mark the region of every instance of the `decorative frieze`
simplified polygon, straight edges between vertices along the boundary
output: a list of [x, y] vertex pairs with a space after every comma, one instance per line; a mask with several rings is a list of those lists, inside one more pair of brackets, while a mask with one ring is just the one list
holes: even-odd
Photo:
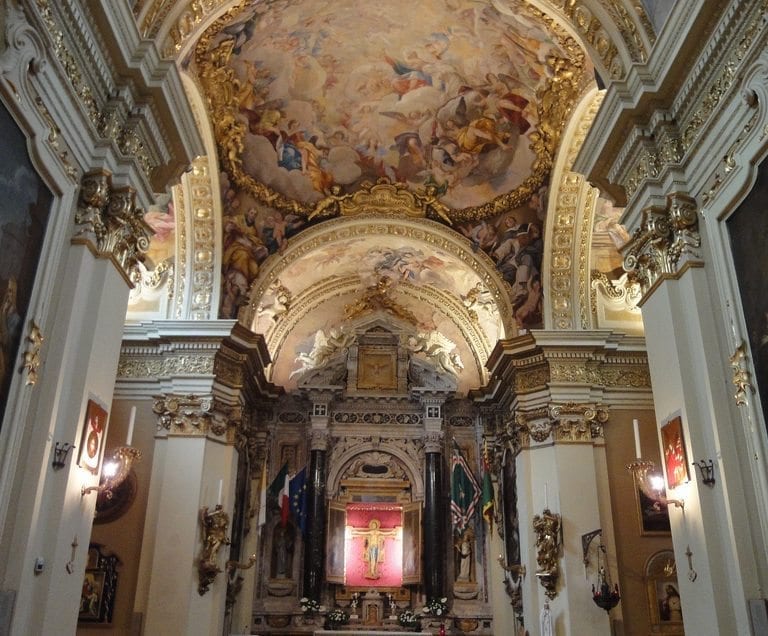
[[632, 279], [640, 284], [644, 298], [658, 281], [666, 277], [676, 277], [684, 264], [699, 261], [700, 257], [699, 248], [701, 243], [696, 204], [695, 200], [685, 194], [674, 193], [667, 196], [667, 207], [652, 207], [644, 209], [641, 223], [630, 240], [623, 249], [625, 270], [629, 272]]
[[128, 186], [117, 188], [113, 187], [110, 173], [104, 170], [95, 170], [84, 175], [81, 181], [81, 188], [74, 222], [79, 226], [73, 239], [73, 243], [86, 243], [97, 257], [110, 259], [132, 287], [134, 277], [140, 277], [138, 266], [149, 246], [149, 239], [153, 231], [144, 220], [144, 212], [135, 206], [135, 191]]

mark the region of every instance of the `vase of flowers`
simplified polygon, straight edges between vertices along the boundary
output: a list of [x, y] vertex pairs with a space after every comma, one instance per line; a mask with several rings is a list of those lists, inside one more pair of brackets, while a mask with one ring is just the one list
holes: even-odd
[[398, 615], [398, 624], [405, 629], [412, 631], [421, 631], [421, 624], [419, 618], [412, 610], [406, 609]]
[[349, 621], [349, 614], [340, 608], [333, 608], [326, 614], [326, 626], [332, 628], [332, 629], [342, 625], [346, 625]]

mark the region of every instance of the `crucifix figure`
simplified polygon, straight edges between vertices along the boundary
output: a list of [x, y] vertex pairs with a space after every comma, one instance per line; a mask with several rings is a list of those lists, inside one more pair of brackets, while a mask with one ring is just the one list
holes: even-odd
[[365, 537], [363, 559], [367, 564], [367, 570], [365, 576], [368, 579], [376, 579], [380, 578], [379, 566], [384, 560], [384, 551], [385, 541], [387, 537], [393, 537], [397, 536], [397, 528], [382, 530], [378, 519], [371, 519], [368, 525], [368, 529], [352, 529], [352, 536], [361, 536]]

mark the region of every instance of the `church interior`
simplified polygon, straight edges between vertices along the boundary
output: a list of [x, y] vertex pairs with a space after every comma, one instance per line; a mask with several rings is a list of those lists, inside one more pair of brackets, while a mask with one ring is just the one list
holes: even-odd
[[0, 5], [0, 225], [0, 636], [399, 634], [553, 636], [768, 635], [768, 170], [768, 0], [385, 0], [7, 0]]

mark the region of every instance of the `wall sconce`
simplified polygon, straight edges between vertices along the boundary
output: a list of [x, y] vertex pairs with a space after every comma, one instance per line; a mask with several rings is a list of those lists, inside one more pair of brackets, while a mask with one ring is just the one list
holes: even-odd
[[514, 564], [508, 565], [505, 560], [504, 556], [500, 554], [498, 557], [498, 561], [505, 573], [504, 578], [505, 591], [511, 600], [511, 604], [514, 609], [516, 615], [521, 616], [523, 611], [522, 600], [522, 580], [526, 574], [526, 566], [523, 564]]
[[201, 509], [200, 514], [202, 550], [198, 562], [199, 585], [197, 590], [201, 596], [207, 592], [221, 569], [217, 565], [218, 552], [222, 545], [229, 545], [230, 542], [226, 535], [229, 522], [229, 516], [223, 509], [222, 504], [217, 504], [211, 512], [207, 506]]
[[112, 498], [113, 490], [123, 483], [130, 471], [134, 463], [141, 459], [141, 452], [136, 448], [129, 446], [122, 446], [115, 449], [110, 458], [104, 461], [102, 467], [100, 482], [98, 486], [81, 487], [81, 497], [91, 492], [95, 491], [99, 493], [104, 492], [108, 499]]
[[52, 467], [57, 470], [63, 468], [66, 464], [69, 451], [76, 447], [74, 445], [67, 442], [64, 443], [56, 442], [54, 448], [54, 454], [52, 462]]
[[646, 497], [663, 505], [673, 504], [677, 507], [684, 509], [684, 503], [682, 500], [667, 498], [664, 494], [664, 480], [662, 476], [655, 471], [655, 465], [652, 461], [639, 458], [627, 465], [627, 469], [632, 473], [636, 484]]
[[714, 464], [713, 460], [706, 460], [702, 459], [691, 463], [699, 469], [702, 483], [713, 488], [716, 482], [714, 474]]

